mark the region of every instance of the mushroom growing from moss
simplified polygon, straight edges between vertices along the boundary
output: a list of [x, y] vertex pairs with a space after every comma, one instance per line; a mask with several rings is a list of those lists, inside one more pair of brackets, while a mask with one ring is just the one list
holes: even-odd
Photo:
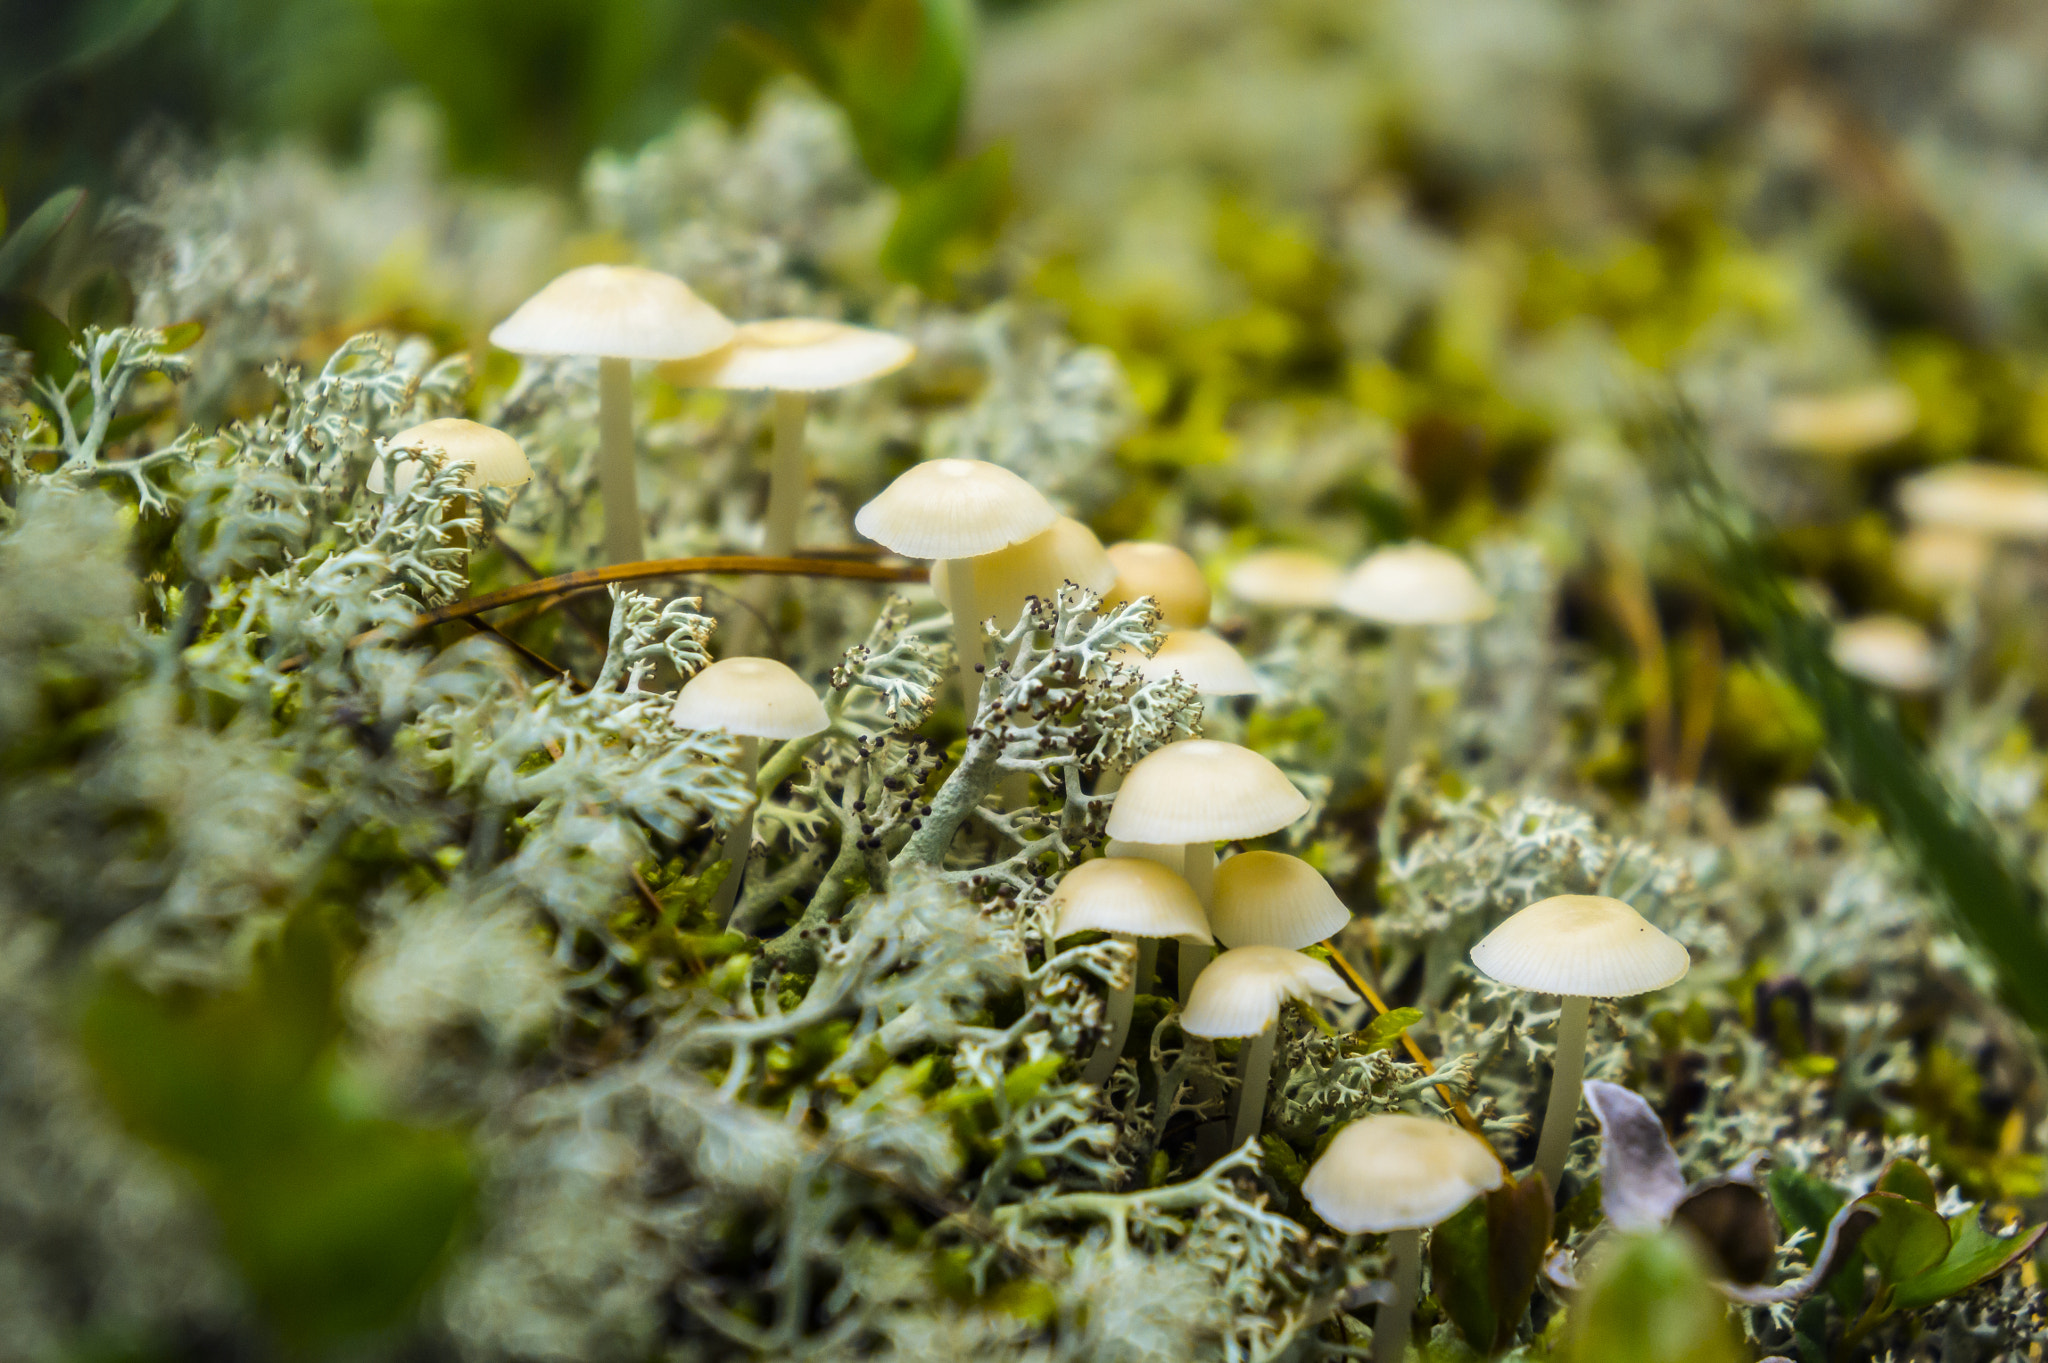
[[[1137, 939], [1173, 938], [1206, 942], [1210, 933], [1198, 898], [1182, 876], [1150, 859], [1109, 856], [1084, 863], [1065, 874], [1051, 897], [1055, 938], [1089, 930], [1107, 932], [1135, 948]], [[1136, 993], [1147, 980], [1142, 980], [1144, 956], [1138, 957], [1125, 981], [1111, 991], [1106, 1018], [1109, 1032], [1083, 1071], [1084, 1081], [1100, 1087], [1113, 1072], [1128, 1033]]]
[[[1222, 840], [1262, 836], [1285, 827], [1309, 811], [1309, 802], [1270, 760], [1246, 748], [1214, 740], [1187, 739], [1165, 745], [1144, 757], [1129, 770], [1111, 808], [1106, 831], [1112, 839], [1149, 844], [1180, 844], [1183, 848], [1183, 873], [1207, 912], [1213, 893], [1215, 842]], [[1200, 944], [1183, 943], [1180, 954], [1179, 994], [1183, 1005], [1212, 948], [1206, 934]]]
[[719, 349], [734, 339], [735, 326], [675, 277], [638, 267], [593, 264], [564, 273], [535, 294], [489, 333], [493, 345], [523, 355], [596, 357], [599, 365], [599, 478], [604, 517], [604, 552], [607, 563], [637, 561], [644, 556], [637, 494], [631, 402], [631, 362], [688, 359]]
[[1896, 615], [1878, 614], [1853, 620], [1836, 627], [1829, 645], [1835, 662], [1849, 673], [1884, 689], [1906, 693], [1932, 691], [1942, 680], [1939, 653], [1925, 630], [1913, 621]]
[[[715, 662], [701, 670], [681, 688], [669, 718], [680, 728], [733, 734], [739, 739], [739, 767], [750, 789], [758, 778], [760, 739], [786, 740], [809, 737], [829, 727], [830, 719], [816, 693], [790, 668], [776, 660], [754, 657], [734, 657]], [[730, 915], [745, 870], [751, 846], [756, 800], [737, 817], [724, 842], [723, 853], [730, 866], [712, 905], [721, 924]]]
[[1053, 527], [1059, 515], [1045, 497], [1019, 476], [995, 464], [972, 460], [938, 459], [914, 465], [858, 511], [854, 522], [858, 532], [902, 555], [943, 563], [955, 633], [960, 688], [967, 723], [971, 727], [979, 707], [980, 681], [977, 671], [982, 662], [979, 559], [1032, 538]]
[[1435, 546], [1417, 541], [1377, 550], [1346, 577], [1338, 590], [1336, 604], [1346, 612], [1389, 628], [1391, 652], [1387, 677], [1388, 713], [1384, 752], [1385, 777], [1390, 784], [1407, 762], [1415, 725], [1417, 671], [1426, 628], [1471, 623], [1490, 617], [1496, 605], [1463, 560]]
[[[502, 431], [467, 419], [440, 418], [403, 430], [386, 440], [384, 453], [371, 465], [365, 482], [370, 493], [402, 493], [409, 488], [421, 468], [420, 454], [438, 449], [450, 462], [467, 467], [465, 486], [476, 493], [487, 487], [515, 488], [532, 480], [532, 469], [517, 439]], [[464, 514], [466, 498], [454, 498], [446, 516], [451, 519]], [[444, 531], [444, 543], [460, 546], [461, 531], [452, 527]]]
[[1290, 1000], [1324, 999], [1336, 1002], [1358, 1002], [1358, 996], [1328, 965], [1314, 958], [1281, 947], [1253, 945], [1223, 951], [1201, 973], [1185, 1001], [1180, 1024], [1186, 1034], [1212, 1039], [1248, 1038], [1240, 1059], [1241, 1084], [1231, 1144], [1239, 1146], [1256, 1134], [1261, 1124], [1277, 1033], [1280, 1008]]
[[1128, 541], [1112, 545], [1107, 552], [1118, 575], [1104, 603], [1111, 606], [1149, 596], [1159, 608], [1162, 623], [1170, 629], [1200, 629], [1208, 623], [1211, 605], [1211, 592], [1201, 570], [1192, 557], [1178, 547], [1163, 543]]
[[1450, 1218], [1478, 1196], [1500, 1187], [1505, 1176], [1501, 1163], [1486, 1142], [1452, 1123], [1401, 1114], [1368, 1115], [1340, 1131], [1309, 1170], [1301, 1185], [1304, 1197], [1327, 1224], [1347, 1234], [1386, 1233], [1392, 1258], [1391, 1296], [1381, 1302], [1375, 1318], [1373, 1356], [1377, 1363], [1397, 1363], [1406, 1356], [1411, 1316], [1420, 1284], [1421, 1232]]
[[1325, 878], [1303, 859], [1274, 851], [1250, 850], [1222, 861], [1215, 874], [1210, 920], [1217, 938], [1230, 948], [1258, 945], [1296, 950], [1331, 938], [1351, 921], [1350, 913]]
[[1238, 602], [1279, 610], [1302, 610], [1326, 608], [1334, 605], [1345, 574], [1340, 564], [1323, 555], [1307, 551], [1280, 549], [1252, 553], [1232, 567], [1225, 578], [1225, 590]]
[[1534, 1164], [1554, 1192], [1559, 1187], [1580, 1102], [1591, 999], [1628, 997], [1667, 987], [1685, 976], [1691, 964], [1687, 948], [1653, 926], [1624, 901], [1604, 896], [1564, 895], [1538, 901], [1508, 918], [1471, 949], [1470, 958], [1480, 971], [1496, 981], [1528, 991], [1561, 996], [1552, 1083]]

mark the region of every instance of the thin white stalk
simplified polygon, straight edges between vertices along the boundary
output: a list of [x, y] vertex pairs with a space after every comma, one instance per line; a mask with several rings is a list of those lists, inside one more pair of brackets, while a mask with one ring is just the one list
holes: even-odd
[[[727, 922], [737, 898], [750, 853], [752, 837], [759, 800], [757, 795], [727, 833], [721, 853], [730, 866], [714, 897], [713, 906], [717, 922], [723, 927]], [[738, 766], [750, 791], [754, 787], [758, 775], [759, 739], [743, 735], [739, 740], [740, 751]]]
[[1414, 741], [1417, 711], [1417, 676], [1424, 637], [1424, 627], [1417, 625], [1397, 625], [1392, 628], [1387, 678], [1388, 711], [1384, 743], [1384, 777], [1390, 787], [1408, 761]]
[[1535, 1168], [1543, 1174], [1554, 1196], [1559, 1187], [1580, 1105], [1591, 1000], [1583, 996], [1563, 996], [1559, 1015], [1552, 1083], [1538, 1145]]
[[1262, 1033], [1246, 1042], [1240, 1056], [1241, 1083], [1232, 1142], [1233, 1148], [1240, 1147], [1260, 1130], [1277, 1038], [1278, 1019]]
[[[1184, 849], [1183, 874], [1201, 904], [1206, 918], [1212, 906], [1215, 868], [1216, 864], [1213, 843], [1188, 843]], [[1185, 1007], [1195, 980], [1214, 956], [1213, 942], [1196, 943], [1183, 941], [1179, 946], [1179, 971], [1178, 992], [1179, 1002]]]
[[[769, 491], [764, 518], [763, 555], [771, 557], [789, 557], [795, 551], [807, 486], [804, 434], [809, 404], [808, 395], [798, 392], [776, 392], [773, 399], [772, 436]], [[763, 574], [745, 587], [745, 601], [750, 608], [741, 619], [735, 646], [742, 653], [755, 653], [765, 644], [769, 626], [788, 587], [787, 579]]]
[[[1111, 1030], [1089, 1061], [1083, 1072], [1083, 1082], [1101, 1088], [1113, 1074], [1130, 1029], [1136, 989], [1137, 973], [1135, 962], [1133, 969], [1120, 986], [1112, 989], [1107, 1002], [1106, 1022]], [[1134, 945], [1134, 940], [1129, 934], [1113, 934], [1120, 941]]]
[[1419, 1293], [1421, 1257], [1421, 1230], [1403, 1229], [1388, 1233], [1388, 1248], [1393, 1260], [1389, 1282], [1391, 1296], [1379, 1305], [1375, 1318], [1373, 1337], [1373, 1363], [1402, 1363], [1408, 1352], [1411, 1316]]
[[1143, 938], [1138, 940], [1139, 952], [1134, 980], [1134, 993], [1143, 994], [1148, 992], [1155, 974], [1159, 940], [1155, 938]]
[[598, 472], [604, 521], [603, 544], [606, 564], [635, 562], [645, 558], [638, 505], [632, 417], [631, 362], [624, 359], [602, 357], [599, 361], [599, 447]]
[[974, 668], [985, 661], [985, 648], [980, 626], [975, 584], [975, 560], [971, 558], [946, 560], [946, 586], [953, 618], [958, 668], [958, 679], [967, 727], [972, 728], [979, 708], [982, 677]]

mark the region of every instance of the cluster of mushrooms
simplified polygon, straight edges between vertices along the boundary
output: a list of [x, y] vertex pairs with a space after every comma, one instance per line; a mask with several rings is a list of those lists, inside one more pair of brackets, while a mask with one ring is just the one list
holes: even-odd
[[[1109, 993], [1101, 1043], [1084, 1064], [1085, 1081], [1106, 1086], [1125, 1054], [1137, 995], [1150, 992], [1159, 942], [1177, 944], [1178, 1027], [1190, 1039], [1239, 1041], [1240, 1079], [1230, 1103], [1233, 1145], [1257, 1139], [1263, 1126], [1283, 1009], [1379, 1002], [1333, 944], [1353, 915], [1309, 862], [1275, 850], [1239, 850], [1218, 862], [1217, 847], [1276, 835], [1308, 813], [1311, 804], [1270, 760], [1244, 746], [1198, 737], [1168, 744], [1102, 781], [1114, 792], [1106, 854], [1067, 870], [1050, 899], [1054, 934], [1105, 933], [1130, 946], [1131, 969]], [[608, 561], [638, 561], [643, 533], [635, 490], [629, 383], [632, 360], [665, 362], [677, 383], [774, 393], [772, 467], [762, 551], [773, 558], [794, 551], [805, 488], [803, 440], [807, 395], [885, 375], [911, 359], [910, 343], [878, 331], [807, 318], [732, 324], [675, 278], [635, 267], [587, 266], [557, 278], [492, 332], [493, 343], [523, 355], [596, 357], [599, 366], [601, 491]], [[857, 513], [856, 530], [902, 557], [932, 561], [932, 589], [954, 619], [960, 701], [968, 717], [978, 711], [989, 636], [982, 622], [1015, 620], [1027, 602], [1072, 582], [1112, 603], [1149, 597], [1167, 630], [1155, 656], [1130, 660], [1150, 675], [1174, 673], [1205, 697], [1256, 696], [1256, 673], [1209, 625], [1211, 591], [1199, 564], [1171, 544], [1127, 543], [1107, 547], [1016, 474], [988, 462], [934, 458], [911, 467]], [[1363, 1117], [1334, 1133], [1301, 1186], [1317, 1215], [1346, 1235], [1385, 1234], [1395, 1270], [1375, 1324], [1375, 1357], [1403, 1358], [1419, 1284], [1422, 1233], [1513, 1176], [1499, 1154], [1476, 1132], [1448, 1119], [1392, 1114]], [[1690, 967], [1687, 950], [1616, 898], [1568, 895], [1536, 902], [1502, 923], [1470, 952], [1480, 971], [1509, 986], [1561, 998], [1551, 1084], [1530, 1176], [1556, 1190], [1578, 1115], [1591, 1000], [1635, 995], [1674, 984]], [[1390, 776], [1405, 766], [1415, 738], [1419, 657], [1428, 629], [1483, 620], [1494, 604], [1462, 560], [1430, 544], [1408, 543], [1378, 550], [1350, 571], [1314, 553], [1273, 549], [1239, 561], [1225, 583], [1235, 601], [1272, 609], [1338, 609], [1383, 627], [1389, 634], [1384, 768]], [[760, 741], [809, 739], [830, 725], [819, 696], [783, 662], [737, 653], [703, 668], [680, 689], [671, 718], [679, 727], [734, 736], [745, 776], [758, 785]], [[467, 467], [469, 487], [517, 486], [532, 475], [516, 440], [474, 422], [441, 419], [391, 437], [370, 486], [402, 492], [427, 450]], [[753, 849], [751, 811], [727, 832], [717, 911], [729, 916]]]

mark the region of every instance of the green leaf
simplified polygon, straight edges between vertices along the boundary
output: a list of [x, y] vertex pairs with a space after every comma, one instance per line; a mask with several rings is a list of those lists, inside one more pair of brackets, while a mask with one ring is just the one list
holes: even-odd
[[1032, 1102], [1048, 1081], [1055, 1077], [1066, 1059], [1063, 1055], [1053, 1054], [1023, 1065], [1011, 1071], [1005, 1078], [1003, 1087], [1006, 1100], [1013, 1109], [1021, 1108]]
[[2034, 1250], [2048, 1231], [2048, 1224], [2032, 1226], [2007, 1237], [1995, 1236], [1981, 1226], [1978, 1209], [1974, 1207], [1947, 1222], [1953, 1238], [1948, 1254], [1938, 1265], [1919, 1276], [1897, 1286], [1893, 1300], [1897, 1309], [1918, 1309], [1963, 1292], [2018, 1262]]
[[999, 145], [950, 166], [946, 171], [906, 191], [882, 253], [882, 268], [893, 277], [931, 288], [937, 280], [949, 245], [993, 230], [1000, 222], [1009, 200], [1009, 161], [1007, 149]]
[[[1813, 1264], [1825, 1241], [1828, 1227], [1848, 1200], [1840, 1190], [1824, 1180], [1788, 1166], [1773, 1168], [1768, 1179], [1768, 1192], [1773, 1205], [1788, 1228], [1809, 1232], [1801, 1251], [1805, 1264]], [[1852, 1317], [1861, 1307], [1863, 1295], [1863, 1268], [1865, 1261], [1860, 1252], [1850, 1256], [1823, 1286], [1844, 1314]]]
[[1918, 1164], [1908, 1159], [1896, 1159], [1888, 1164], [1880, 1174], [1875, 1190], [1898, 1195], [1920, 1204], [1931, 1211], [1936, 1208], [1938, 1196], [1930, 1175]]
[[162, 343], [159, 349], [166, 354], [176, 354], [188, 349], [202, 338], [205, 332], [204, 323], [196, 319], [162, 328]]
[[1748, 1356], [1730, 1324], [1727, 1303], [1711, 1285], [1708, 1266], [1686, 1236], [1670, 1232], [1618, 1236], [1570, 1309], [1561, 1359], [1569, 1363], [1736, 1363]]
[[1421, 1022], [1425, 1016], [1422, 1010], [1410, 1006], [1390, 1010], [1371, 1019], [1356, 1037], [1357, 1053], [1368, 1054], [1382, 1050], [1391, 1050], [1398, 1046], [1401, 1033]]
[[0, 246], [0, 293], [19, 287], [42, 255], [80, 211], [86, 200], [86, 191], [81, 188], [71, 188], [49, 196]]
[[135, 300], [133, 289], [124, 276], [113, 270], [105, 270], [90, 278], [73, 291], [67, 309], [67, 319], [73, 329], [81, 331], [88, 326], [107, 328], [128, 325], [133, 319]]
[[1434, 1297], [1472, 1348], [1482, 1353], [1489, 1352], [1498, 1329], [1491, 1285], [1490, 1242], [1486, 1201], [1477, 1198], [1431, 1232], [1429, 1252]]
[[1528, 1309], [1543, 1255], [1551, 1240], [1552, 1212], [1547, 1186], [1539, 1174], [1518, 1182], [1510, 1182], [1471, 1203], [1431, 1233], [1432, 1280], [1439, 1303], [1474, 1349], [1491, 1357], [1509, 1348]]
[[899, 187], [917, 184], [938, 172], [952, 153], [967, 88], [974, 24], [968, 0], [867, 0], [838, 48], [835, 96], [845, 107], [866, 165], [880, 178]]
[[74, 340], [71, 330], [53, 312], [26, 294], [0, 292], [0, 334], [12, 338], [17, 346], [32, 357], [35, 374], [61, 386], [77, 371], [78, 363], [70, 348]]
[[1894, 1286], [1924, 1274], [1943, 1262], [1952, 1247], [1949, 1227], [1931, 1208], [1894, 1193], [1877, 1192], [1864, 1195], [1858, 1202], [1878, 1209], [1880, 1218], [1861, 1240], [1860, 1251], [1877, 1269], [1884, 1285]]

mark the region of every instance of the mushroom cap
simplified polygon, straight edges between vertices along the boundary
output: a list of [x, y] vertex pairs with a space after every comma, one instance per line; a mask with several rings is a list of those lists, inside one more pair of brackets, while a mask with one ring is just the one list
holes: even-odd
[[1934, 596], [1974, 591], [1982, 581], [1991, 563], [1993, 543], [1981, 533], [1931, 525], [1911, 528], [1896, 545], [1896, 568], [1902, 580], [1917, 590]]
[[1782, 449], [1825, 457], [1846, 459], [1891, 445], [1912, 433], [1919, 420], [1919, 406], [1910, 390], [1895, 384], [1879, 384], [1827, 394], [1789, 396], [1773, 402], [1769, 414], [1769, 435], [1772, 443]]
[[1829, 648], [1836, 663], [1846, 671], [1880, 687], [1901, 692], [1919, 692], [1934, 689], [1941, 680], [1940, 656], [1926, 631], [1914, 621], [1897, 615], [1877, 614], [1846, 622], [1835, 629]]
[[1065, 874], [1050, 897], [1055, 916], [1054, 935], [1060, 937], [1086, 930], [1205, 943], [1211, 940], [1207, 921], [1195, 891], [1181, 875], [1155, 861], [1138, 857], [1104, 857], [1076, 866]]
[[1345, 577], [1336, 594], [1336, 606], [1354, 615], [1385, 625], [1449, 625], [1475, 622], [1493, 614], [1495, 603], [1462, 559], [1436, 546], [1421, 542], [1411, 542], [1377, 550]]
[[941, 560], [976, 557], [1034, 537], [1052, 527], [1059, 515], [1046, 498], [1021, 477], [998, 465], [978, 460], [934, 459], [912, 466], [857, 512], [854, 525], [861, 534], [906, 557]]
[[1103, 855], [1112, 858], [1141, 858], [1151, 860], [1178, 874], [1184, 874], [1186, 862], [1186, 846], [1182, 844], [1154, 844], [1115, 839], [1107, 839]]
[[1289, 999], [1321, 998], [1339, 1002], [1357, 1002], [1358, 995], [1326, 963], [1295, 951], [1273, 946], [1253, 945], [1229, 949], [1216, 956], [1196, 977], [1181, 1016], [1182, 1030], [1191, 1035], [1209, 1038], [1238, 1038], [1258, 1036], [1277, 1021], [1280, 1006]]
[[1112, 805], [1107, 830], [1111, 838], [1148, 843], [1198, 843], [1264, 835], [1285, 827], [1309, 811], [1309, 802], [1268, 758], [1238, 745], [1207, 739], [1187, 739], [1168, 744], [1145, 756], [1128, 771]]
[[742, 323], [726, 346], [667, 369], [666, 376], [680, 385], [735, 390], [818, 392], [840, 388], [878, 378], [906, 366], [916, 353], [909, 340], [886, 332], [823, 319], [789, 318]]
[[1660, 989], [1680, 980], [1691, 968], [1687, 948], [1657, 929], [1623, 901], [1603, 896], [1563, 895], [1538, 901], [1506, 919], [1470, 950], [1471, 960], [1483, 973], [1504, 984], [1538, 993], [1605, 998], [1625, 997]]
[[1341, 1130], [1309, 1170], [1301, 1186], [1305, 1198], [1328, 1225], [1348, 1234], [1429, 1228], [1449, 1218], [1476, 1197], [1502, 1185], [1503, 1166], [1485, 1142], [1453, 1123], [1402, 1114], [1382, 1114], [1365, 1117]]
[[1345, 573], [1341, 565], [1326, 556], [1308, 551], [1279, 549], [1256, 552], [1239, 561], [1226, 576], [1226, 589], [1237, 601], [1274, 608], [1311, 609], [1333, 606]]
[[490, 332], [491, 343], [503, 349], [529, 355], [586, 356], [635, 360], [682, 360], [719, 349], [733, 339], [736, 329], [729, 320], [673, 276], [639, 267], [597, 264], [572, 269], [546, 285]]
[[1278, 852], [1253, 849], [1228, 858], [1217, 867], [1209, 917], [1217, 938], [1232, 948], [1258, 945], [1295, 950], [1330, 937], [1351, 922], [1351, 914], [1324, 877], [1301, 858]]
[[1208, 623], [1212, 594], [1199, 566], [1187, 552], [1167, 543], [1125, 541], [1112, 546], [1106, 551], [1116, 570], [1116, 580], [1104, 603], [1114, 605], [1148, 596], [1154, 599], [1167, 626], [1176, 629], [1200, 628]]
[[1118, 659], [1133, 664], [1148, 680], [1177, 675], [1202, 696], [1258, 695], [1264, 689], [1246, 661], [1231, 645], [1207, 629], [1169, 629], [1156, 652], [1149, 658], [1139, 654]]
[[[1030, 596], [1051, 600], [1068, 580], [1100, 597], [1114, 583], [1115, 571], [1097, 536], [1084, 523], [1062, 515], [1049, 528], [1031, 538], [978, 557], [974, 564], [975, 607], [980, 617], [994, 616], [1000, 626], [1016, 622]], [[932, 569], [931, 584], [936, 596], [951, 609], [950, 566], [942, 560]]]
[[2048, 474], [2019, 467], [1962, 462], [1934, 469], [1902, 482], [1899, 489], [1899, 505], [1907, 518], [1918, 525], [1935, 526], [2018, 540], [2048, 540]]
[[[532, 480], [532, 469], [518, 441], [509, 434], [483, 424], [459, 418], [440, 418], [403, 430], [386, 440], [387, 454], [372, 463], [365, 483], [371, 492], [381, 494], [388, 488], [403, 493], [421, 469], [419, 459], [391, 459], [389, 453], [401, 450], [420, 451], [438, 448], [449, 460], [470, 467], [465, 485], [472, 490], [493, 486], [514, 488]], [[385, 476], [388, 461], [391, 476]]]
[[783, 740], [805, 737], [825, 730], [831, 722], [818, 696], [792, 669], [775, 660], [756, 657], [733, 657], [714, 662], [697, 673], [681, 688], [669, 718], [680, 728], [721, 732], [748, 737]]

